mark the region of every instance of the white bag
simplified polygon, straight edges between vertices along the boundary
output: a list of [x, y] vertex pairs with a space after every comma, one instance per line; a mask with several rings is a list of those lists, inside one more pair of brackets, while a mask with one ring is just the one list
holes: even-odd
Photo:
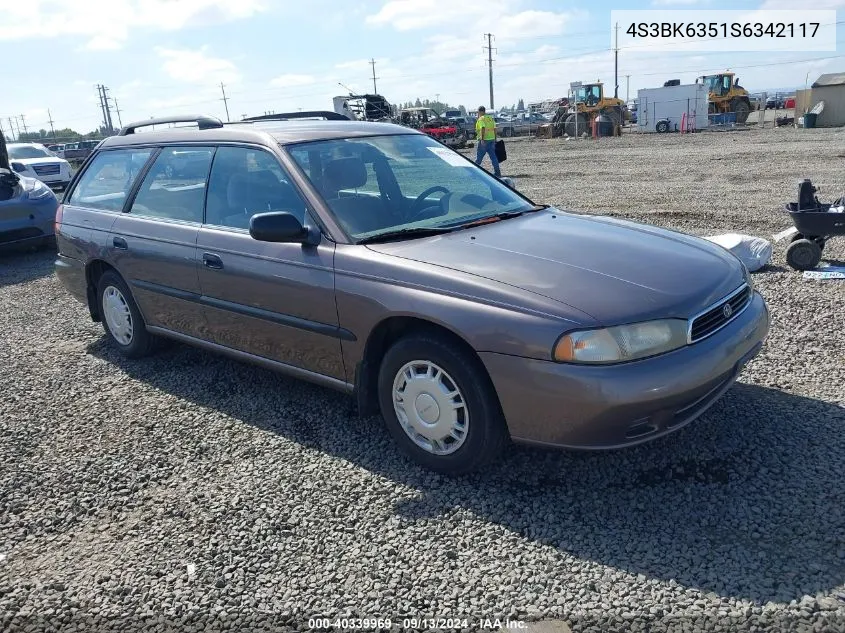
[[752, 236], [733, 233], [703, 238], [722, 246], [731, 252], [743, 262], [751, 273], [767, 265], [772, 255], [772, 244], [767, 239]]

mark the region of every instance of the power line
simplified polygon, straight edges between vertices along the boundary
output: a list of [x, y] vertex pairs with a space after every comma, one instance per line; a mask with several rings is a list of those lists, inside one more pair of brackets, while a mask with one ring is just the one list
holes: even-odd
[[494, 101], [493, 79], [492, 60], [492, 53], [493, 49], [491, 40], [493, 36], [490, 32], [485, 35], [487, 39], [487, 46], [482, 48], [487, 49], [488, 57], [489, 89], [489, 98], [491, 111], [495, 110]]
[[28, 135], [28, 131], [25, 120], [25, 115], [21, 113], [20, 118], [24, 132], [25, 135]]

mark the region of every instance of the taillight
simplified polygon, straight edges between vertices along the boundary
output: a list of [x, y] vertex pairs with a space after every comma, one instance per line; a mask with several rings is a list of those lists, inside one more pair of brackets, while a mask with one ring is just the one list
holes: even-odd
[[55, 232], [58, 233], [58, 230], [62, 222], [63, 216], [63, 204], [59, 204], [56, 211], [54, 227]]

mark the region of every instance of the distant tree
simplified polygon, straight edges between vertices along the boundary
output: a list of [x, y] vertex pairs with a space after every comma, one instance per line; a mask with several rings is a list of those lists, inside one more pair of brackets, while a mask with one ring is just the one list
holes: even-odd
[[459, 108], [460, 111], [462, 116], [466, 116], [467, 114], [467, 110], [465, 106], [464, 105], [460, 105]]
[[519, 112], [525, 111], [525, 107], [524, 102], [522, 98], [520, 98], [517, 105], [517, 111], [521, 111]]
[[418, 97], [415, 102], [414, 107], [422, 107], [423, 105], [420, 99]]

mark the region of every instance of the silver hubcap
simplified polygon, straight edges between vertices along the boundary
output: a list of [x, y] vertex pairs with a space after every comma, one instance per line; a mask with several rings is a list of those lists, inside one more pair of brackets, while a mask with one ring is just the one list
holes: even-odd
[[393, 404], [400, 425], [414, 443], [428, 452], [437, 455], [448, 455], [459, 449], [466, 439], [469, 421], [469, 411], [463, 396], [453, 379], [440, 367], [430, 361], [418, 360], [405, 364], [397, 373], [393, 386]]
[[133, 323], [131, 314], [128, 304], [119, 289], [113, 286], [108, 286], [105, 290], [103, 296], [103, 313], [110, 332], [117, 341], [123, 345], [127, 345], [131, 343], [133, 335]]

